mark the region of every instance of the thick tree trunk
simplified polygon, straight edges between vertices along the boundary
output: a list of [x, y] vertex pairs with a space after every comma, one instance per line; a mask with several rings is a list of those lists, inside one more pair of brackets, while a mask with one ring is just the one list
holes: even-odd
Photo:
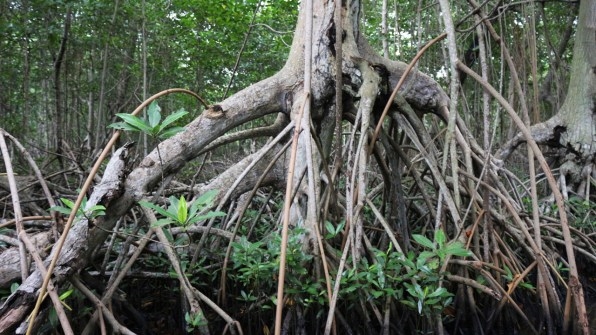
[[[68, 238], [67, 252], [62, 252], [54, 283], [59, 284], [86, 266], [91, 252], [103, 242], [117, 220], [160, 183], [162, 176], [174, 175], [189, 161], [197, 157], [206, 147], [233, 128], [268, 114], [280, 113], [287, 115], [294, 124], [300, 123], [300, 111], [305, 101], [304, 72], [305, 61], [304, 57], [305, 39], [303, 32], [309, 14], [301, 8], [294, 39], [286, 65], [279, 73], [241, 91], [206, 111], [187, 126], [185, 131], [159, 144], [161, 159], [155, 149], [124, 179], [122, 191], [115, 193], [107, 205], [106, 215], [96, 220], [95, 225], [87, 227], [75, 226]], [[387, 92], [391, 92], [405, 71], [406, 64], [385, 59], [373, 52], [359, 31], [360, 1], [351, 1], [349, 8], [342, 8], [342, 23], [334, 22], [334, 1], [315, 1], [312, 19], [313, 28], [311, 61], [313, 66], [310, 93], [312, 137], [322, 139], [322, 153], [318, 151], [313, 143], [308, 151], [306, 145], [313, 142], [306, 137], [309, 132], [301, 133], [296, 179], [300, 179], [310, 161], [314, 162], [315, 176], [321, 176], [332, 170], [332, 166], [322, 167], [323, 162], [328, 162], [333, 142], [342, 140], [332, 136], [335, 128], [334, 102], [335, 86], [335, 54], [334, 43], [335, 29], [340, 27], [344, 36], [342, 55], [344, 116], [348, 120], [361, 119], [363, 136], [360, 161], [347, 162], [349, 174], [353, 168], [352, 164], [366, 163], [368, 121], [372, 126], [386, 103]], [[448, 98], [436, 82], [414, 69], [404, 84], [401, 94], [410, 105], [419, 111], [439, 113], [440, 108], [448, 105]], [[26, 318], [34, 304], [42, 279], [36, 270], [0, 309], [0, 334], [12, 329]], [[208, 185], [199, 190], [220, 189], [219, 200], [252, 157], [248, 157]], [[308, 183], [303, 180], [295, 202], [293, 224], [300, 225], [299, 213], [307, 213], [308, 203], [320, 200], [309, 198]], [[283, 182], [285, 176], [280, 168], [270, 173], [269, 184]], [[253, 187], [257, 178], [247, 178], [238, 194]], [[352, 195], [360, 193], [359, 204], [364, 202], [364, 190], [357, 191], [354, 187]], [[318, 181], [314, 194], [321, 194], [321, 185]], [[309, 222], [306, 227], [310, 230], [316, 222]], [[97, 197], [100, 190], [96, 189], [91, 198]]]
[[585, 0], [580, 2], [579, 16], [574, 48], [569, 87], [566, 98], [559, 112], [561, 120], [566, 127], [566, 131], [562, 133], [561, 143], [572, 151], [577, 152], [580, 156], [584, 156], [587, 161], [592, 159], [596, 153], [596, 0]]
[[[560, 168], [560, 184], [565, 192], [565, 197], [569, 194], [576, 194], [579, 198], [593, 201], [594, 197], [590, 195], [590, 180], [596, 176], [596, 73], [596, 0], [581, 0], [580, 5], [569, 85], [566, 98], [558, 113], [549, 120], [531, 127], [532, 137], [538, 143], [564, 148], [560, 152], [563, 163]], [[565, 245], [570, 265], [569, 289], [573, 298], [577, 315], [577, 330], [585, 334], [589, 333], [589, 328], [583, 290], [578, 271], [574, 257], [575, 242], [572, 242], [569, 228], [563, 224], [562, 231], [565, 241]], [[500, 158], [507, 158], [519, 144], [525, 141], [524, 136], [520, 133], [502, 148], [499, 154]], [[559, 194], [558, 206], [562, 208], [562, 196]], [[572, 325], [564, 324], [562, 330], [567, 331]], [[564, 210], [571, 210], [570, 206]]]
[[[584, 166], [591, 164], [596, 153], [596, 19], [596, 1], [592, 0], [580, 1], [579, 15], [572, 60], [569, 86], [565, 100], [557, 114], [547, 121], [531, 126], [532, 134], [537, 143], [552, 145], [564, 146], [567, 164], [563, 169], [569, 176], [574, 185], [582, 178], [581, 174]], [[506, 159], [520, 143], [525, 141], [520, 133], [508, 143], [503, 146], [498, 154], [499, 158]]]

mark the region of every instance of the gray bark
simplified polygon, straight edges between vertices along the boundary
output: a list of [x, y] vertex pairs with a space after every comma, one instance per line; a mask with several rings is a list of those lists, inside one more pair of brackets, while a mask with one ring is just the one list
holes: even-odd
[[[271, 77], [246, 88], [208, 110], [188, 125], [184, 131], [159, 144], [161, 160], [156, 149], [151, 152], [123, 179], [124, 164], [111, 173], [117, 177], [111, 180], [109, 189], [96, 188], [89, 202], [105, 203], [107, 213], [90, 226], [87, 222], [78, 222], [70, 232], [55, 273], [55, 283], [59, 284], [88, 265], [90, 253], [103, 242], [114, 225], [126, 212], [160, 183], [162, 175], [167, 177], [176, 173], [188, 162], [200, 155], [207, 146], [233, 128], [268, 114], [280, 113], [289, 114], [293, 121], [299, 122], [297, 108], [302, 100], [303, 89], [302, 82], [304, 38], [302, 34], [306, 14], [301, 9], [294, 39], [287, 63], [281, 71]], [[328, 37], [335, 35], [334, 2], [316, 1], [314, 6], [313, 37], [312, 124], [325, 126], [318, 133], [332, 133], [335, 126], [332, 104], [335, 84], [334, 61], [334, 44]], [[350, 102], [343, 110], [350, 112], [361, 98], [355, 95], [364, 80], [357, 64], [386, 68], [388, 87], [384, 90], [392, 90], [404, 72], [407, 64], [388, 60], [377, 55], [358, 31], [359, 1], [351, 1], [351, 8], [344, 8], [344, 20], [341, 26], [346, 36], [343, 46], [343, 67], [344, 81], [343, 92]], [[440, 107], [448, 105], [448, 97], [435, 81], [420, 72], [414, 71], [404, 85], [401, 93], [412, 106], [421, 111], [438, 113]], [[4, 333], [24, 320], [33, 306], [42, 280], [37, 270], [26, 281], [0, 308], [0, 333]], [[242, 169], [245, 159], [208, 185], [201, 186], [199, 190], [218, 189], [224, 193], [226, 187]], [[270, 179], [270, 183], [282, 181], [284, 177], [277, 168]], [[238, 193], [250, 189], [256, 178], [249, 178]], [[300, 161], [305, 162], [305, 148], [300, 148]], [[112, 160], [122, 161], [118, 153]], [[104, 178], [111, 178], [107, 170]], [[383, 91], [379, 88], [372, 95]], [[324, 152], [329, 153], [329, 148], [324, 148]], [[302, 191], [301, 198], [307, 194]]]
[[561, 139], [562, 144], [586, 157], [593, 157], [596, 152], [596, 111], [595, 107], [596, 99], [596, 0], [591, 0], [580, 1], [578, 24], [573, 53], [570, 81], [566, 98], [559, 112], [561, 119], [566, 126], [566, 130]]

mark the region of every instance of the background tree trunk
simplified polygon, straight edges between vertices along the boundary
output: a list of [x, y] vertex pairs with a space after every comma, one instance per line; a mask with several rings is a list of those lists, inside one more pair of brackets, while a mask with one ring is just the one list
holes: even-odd
[[55, 116], [56, 151], [58, 160], [62, 168], [64, 167], [63, 162], [63, 139], [64, 129], [66, 129], [66, 125], [64, 121], [65, 117], [64, 101], [63, 100], [61, 77], [61, 71], [67, 46], [69, 30], [70, 30], [71, 14], [71, 10], [69, 7], [65, 15], [63, 32], [59, 49], [54, 61], [54, 82]]
[[561, 144], [580, 155], [583, 162], [588, 162], [592, 160], [596, 151], [596, 36], [596, 1], [592, 0], [580, 1], [579, 16], [574, 47], [569, 86], [565, 100], [559, 112], [561, 118], [566, 128], [562, 135]]

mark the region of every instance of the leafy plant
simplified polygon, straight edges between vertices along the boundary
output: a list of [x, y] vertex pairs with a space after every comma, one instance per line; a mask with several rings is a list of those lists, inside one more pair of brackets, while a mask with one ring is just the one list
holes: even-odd
[[345, 220], [343, 220], [336, 226], [334, 226], [331, 222], [327, 221], [325, 221], [325, 227], [327, 232], [325, 235], [325, 239], [331, 239], [338, 235], [343, 229], [345, 225]]
[[[87, 208], [87, 197], [84, 197], [77, 211], [76, 215], [77, 219], [83, 217], [90, 221], [99, 216], [105, 215], [106, 206], [100, 205], [95, 205]], [[66, 198], [61, 198], [60, 200], [63, 205], [59, 205], [53, 206], [48, 209], [51, 211], [56, 211], [62, 214], [66, 215], [70, 215], [75, 204], [74, 202]]]
[[[275, 275], [278, 271], [280, 262], [279, 258], [281, 238], [278, 233], [271, 233], [262, 240], [251, 242], [244, 235], [236, 242], [232, 243], [233, 252], [231, 258], [235, 270], [231, 277], [237, 282], [241, 283], [246, 290], [242, 291], [240, 300], [247, 302], [252, 302], [258, 299], [270, 302], [275, 300], [260, 298], [273, 297], [277, 286]], [[286, 282], [286, 298], [290, 301], [301, 304], [305, 307], [314, 303], [323, 305], [325, 298], [321, 282], [314, 282], [308, 278], [308, 272], [305, 266], [313, 257], [302, 250], [301, 234], [305, 233], [303, 229], [296, 228], [290, 234], [287, 247], [286, 259], [287, 263]], [[266, 309], [273, 307], [265, 302], [260, 308]]]
[[447, 243], [445, 234], [443, 230], [439, 229], [435, 231], [433, 241], [422, 235], [413, 234], [413, 239], [425, 249], [416, 256], [411, 251], [404, 260], [404, 264], [409, 268], [408, 272], [411, 277], [411, 282], [404, 283], [408, 295], [403, 298], [401, 302], [408, 306], [417, 310], [419, 314], [432, 315], [440, 312], [451, 303], [453, 295], [440, 285], [443, 275], [438, 271], [441, 264], [444, 263], [449, 256], [469, 256], [470, 252], [464, 248], [463, 243], [458, 241]]
[[210, 211], [203, 213], [205, 209], [211, 207], [214, 198], [217, 193], [217, 190], [212, 190], [205, 193], [195, 200], [189, 208], [188, 204], [183, 195], [179, 199], [173, 196], [169, 198], [170, 206], [166, 209], [165, 209], [151, 202], [145, 201], [140, 201], [139, 204], [144, 207], [152, 209], [164, 217], [164, 218], [159, 219], [152, 225], [155, 227], [159, 227], [171, 224], [178, 226], [184, 229], [198, 222], [206, 220], [214, 217], [225, 216], [226, 213], [219, 211]]
[[[504, 268], [506, 274], [502, 275], [503, 279], [504, 278], [510, 283], [516, 280], [519, 275], [520, 274], [513, 274], [513, 273], [509, 267], [505, 265]], [[518, 286], [526, 289], [533, 290], [536, 288], [530, 283], [526, 282], [522, 280], [518, 284]]]
[[420, 253], [417, 263], [429, 263], [433, 270], [438, 263], [437, 261], [442, 262], [450, 255], [465, 257], [470, 255], [470, 252], [464, 248], [463, 243], [457, 241], [447, 244], [446, 243], [446, 236], [442, 229], [435, 230], [434, 241], [429, 240], [427, 237], [417, 234], [413, 234], [413, 239], [418, 243], [428, 249]]
[[237, 298], [238, 300], [243, 301], [248, 303], [252, 303], [256, 301], [257, 301], [258, 298], [252, 294], [251, 293], [247, 293], [243, 290], [241, 290], [240, 294], [241, 296]]
[[422, 251], [416, 253], [411, 251], [406, 255], [395, 250], [391, 244], [386, 251], [373, 249], [373, 262], [363, 257], [356, 268], [347, 269], [341, 277], [341, 288], [340, 295], [345, 302], [354, 302], [361, 298], [362, 294], [366, 294], [367, 299], [383, 303], [389, 296], [421, 314], [429, 316], [439, 313], [446, 307], [452, 303], [453, 295], [445, 288], [440, 285], [444, 273], [440, 273], [440, 265], [446, 261], [448, 256], [469, 256], [469, 251], [465, 249], [461, 242], [455, 242], [447, 243], [445, 233], [439, 230], [435, 233], [433, 241], [421, 235], [413, 235], [413, 239], [422, 247]]
[[561, 274], [566, 272], [567, 273], [569, 272], [569, 268], [566, 267], [562, 262], [558, 262], [556, 268], [558, 273], [559, 272]]
[[[70, 311], [74, 310], [64, 301], [68, 298], [74, 293], [74, 289], [71, 288], [62, 293], [59, 297], [59, 299], [62, 305], [66, 307], [69, 311]], [[58, 326], [59, 322], [57, 313], [54, 307], [52, 307], [49, 312], [48, 319], [52, 328], [56, 328]]]
[[186, 328], [187, 332], [192, 332], [196, 329], [207, 325], [207, 321], [202, 313], [192, 314], [188, 312], [185, 315], [185, 320], [187, 325]]
[[376, 301], [382, 301], [387, 297], [391, 297], [398, 300], [402, 298], [403, 294], [402, 284], [407, 275], [404, 271], [403, 254], [392, 250], [394, 246], [390, 245], [386, 251], [375, 249], [372, 250], [374, 254], [374, 262], [369, 262], [366, 258], [362, 258], [357, 268], [353, 268], [345, 271], [341, 279], [341, 289], [340, 294], [343, 300], [348, 302], [360, 300], [360, 294], [366, 294], [366, 298]]
[[[115, 123], [108, 126], [116, 129], [128, 131], [135, 131], [140, 132], [154, 139], [166, 139], [185, 129], [182, 127], [168, 127], [172, 124], [189, 113], [182, 109], [168, 116], [161, 122], [162, 117], [160, 111], [161, 109], [155, 100], [149, 106], [147, 110], [148, 119], [141, 118], [127, 113], [121, 113], [115, 114], [124, 121]], [[159, 146], [157, 146], [157, 151], [160, 163], [162, 166], [162, 158]], [[162, 169], [162, 181], [163, 179], [163, 167]]]
[[522, 197], [521, 201], [524, 211], [526, 211], [528, 213], [532, 213], [533, 209], [532, 202], [532, 198], [528, 196], [524, 196], [526, 197]]
[[580, 228], [585, 229], [589, 229], [593, 230], [596, 226], [596, 203], [577, 196], [573, 196], [568, 199], [566, 203], [569, 207], [570, 211], [572, 214], [573, 222], [574, 226]]
[[142, 118], [125, 113], [121, 113], [115, 114], [124, 121], [115, 123], [108, 126], [116, 129], [141, 132], [155, 139], [165, 139], [170, 137], [183, 130], [183, 127], [167, 127], [187, 114], [189, 113], [182, 109], [168, 116], [161, 123], [161, 109], [155, 101], [150, 104], [147, 110], [148, 119]]
[[404, 284], [408, 293], [413, 299], [402, 300], [402, 303], [410, 307], [417, 309], [418, 313], [421, 314], [425, 311], [425, 314], [430, 314], [434, 312], [440, 312], [451, 303], [453, 295], [443, 287], [435, 287], [431, 285], [422, 286], [419, 284], [413, 284], [405, 282]]
[[274, 272], [274, 266], [272, 263], [272, 255], [265, 247], [265, 243], [261, 241], [251, 242], [243, 235], [238, 242], [232, 242], [233, 251], [231, 259], [237, 272], [234, 277], [252, 291], [252, 290], [257, 289], [262, 282], [266, 282], [269, 277]]

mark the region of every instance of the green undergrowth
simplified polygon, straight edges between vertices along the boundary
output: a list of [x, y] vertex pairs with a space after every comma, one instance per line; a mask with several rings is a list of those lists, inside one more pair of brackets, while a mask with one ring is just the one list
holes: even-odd
[[[380, 308], [388, 302], [397, 302], [402, 308], [427, 317], [438, 315], [453, 302], [453, 295], [444, 285], [443, 281], [445, 273], [441, 271], [441, 267], [448, 257], [457, 256], [466, 257], [469, 253], [460, 242], [447, 242], [444, 233], [439, 229], [432, 240], [420, 235], [413, 235], [420, 250], [401, 253], [391, 244], [384, 250], [372, 248], [367, 257], [363, 257], [356, 263], [350, 256], [347, 261], [348, 266], [342, 273], [337, 305], [348, 310], [360, 308], [361, 303], [370, 303]], [[236, 283], [237, 299], [249, 310], [273, 311], [276, 303], [277, 276], [279, 269], [280, 235], [274, 231], [257, 241], [251, 241], [244, 237], [233, 243], [232, 266], [230, 281]], [[315, 258], [304, 250], [301, 237], [305, 230], [298, 228], [291, 231], [287, 251], [287, 264], [285, 284], [285, 306], [299, 305], [300, 309], [314, 311], [318, 319], [325, 316], [329, 306], [328, 296], [324, 276], [317, 278], [314, 270], [316, 266]], [[337, 263], [330, 261], [330, 277], [333, 281], [337, 276]], [[333, 231], [324, 237], [331, 240], [340, 231]]]

